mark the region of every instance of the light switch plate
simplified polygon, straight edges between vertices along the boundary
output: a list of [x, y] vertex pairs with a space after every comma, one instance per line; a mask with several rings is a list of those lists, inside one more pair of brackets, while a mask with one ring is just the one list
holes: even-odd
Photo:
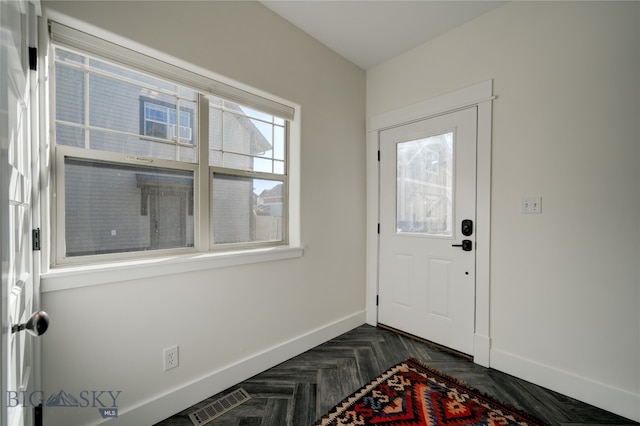
[[534, 196], [530, 197], [521, 197], [520, 212], [523, 214], [541, 214], [541, 196]]

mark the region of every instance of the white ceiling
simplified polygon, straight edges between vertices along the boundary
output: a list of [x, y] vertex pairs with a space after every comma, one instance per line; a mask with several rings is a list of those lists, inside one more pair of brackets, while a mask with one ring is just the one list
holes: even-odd
[[316, 39], [360, 67], [365, 70], [418, 46], [480, 15], [505, 3], [505, 1], [473, 0], [469, 1], [455, 0], [326, 0], [260, 0], [264, 5]]

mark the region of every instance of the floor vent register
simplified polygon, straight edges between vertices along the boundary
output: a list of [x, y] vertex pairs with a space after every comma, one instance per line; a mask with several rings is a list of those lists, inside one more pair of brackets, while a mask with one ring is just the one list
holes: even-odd
[[250, 399], [251, 397], [244, 389], [240, 388], [225, 396], [220, 398], [188, 415], [195, 426], [200, 426], [204, 425]]

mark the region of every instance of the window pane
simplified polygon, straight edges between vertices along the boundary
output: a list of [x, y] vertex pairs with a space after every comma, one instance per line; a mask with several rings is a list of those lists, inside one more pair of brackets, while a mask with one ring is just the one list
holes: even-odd
[[274, 126], [274, 142], [273, 155], [274, 159], [281, 160], [285, 160], [285, 131], [284, 127]]
[[71, 146], [83, 148], [85, 145], [85, 132], [83, 128], [79, 127], [58, 124], [56, 127], [56, 142], [61, 145]]
[[134, 134], [139, 134], [140, 126], [139, 116], [140, 114], [140, 96], [144, 93], [144, 89], [138, 86], [98, 75], [92, 74], [89, 79], [90, 124], [93, 126], [108, 129], [122, 131]]
[[272, 167], [273, 169], [273, 164], [272, 166], [273, 161], [268, 159], [258, 158], [254, 158], [253, 161], [254, 162], [253, 169], [254, 171], [266, 173], [271, 173], [273, 172]]
[[401, 232], [448, 236], [452, 236], [452, 216], [453, 204], [452, 200], [453, 174], [453, 132], [397, 144], [397, 231]]
[[242, 243], [265, 241], [283, 241], [283, 219], [284, 205], [283, 190], [284, 185], [283, 181], [261, 179], [215, 174], [213, 178], [213, 238], [215, 244]]
[[223, 167], [226, 167], [234, 169], [249, 170], [253, 170], [253, 157], [242, 155], [227, 153], [223, 153]]
[[179, 141], [180, 143], [197, 145], [197, 137], [198, 133], [197, 130], [198, 126], [197, 111], [197, 104], [198, 103], [184, 100], [180, 100], [179, 109], [180, 107], [180, 120], [179, 127], [180, 125]]
[[117, 77], [125, 80], [129, 80], [133, 83], [153, 89], [176, 93], [177, 86], [173, 83], [168, 82], [130, 69], [119, 67], [119, 66], [91, 58], [89, 61], [90, 67], [92, 71], [94, 70], [109, 74], [114, 77]]
[[[148, 75], [56, 48], [55, 102], [56, 106], [56, 143], [69, 146], [84, 147], [88, 149], [110, 151], [182, 161], [197, 162], [197, 149], [192, 149], [183, 145], [197, 145], [197, 93], [191, 89], [181, 87]], [[105, 129], [105, 133], [92, 130], [91, 143], [85, 144], [83, 134], [89, 131], [89, 125], [95, 128]], [[80, 124], [83, 128], [65, 127], [66, 122]], [[178, 99], [177, 92], [187, 97]], [[88, 123], [84, 110], [88, 110]], [[85, 93], [86, 81], [89, 94]], [[90, 104], [86, 109], [85, 100]]]
[[223, 147], [224, 151], [250, 155], [255, 155], [271, 148], [271, 144], [264, 136], [254, 124], [252, 120], [244, 116], [227, 112], [223, 112]]
[[264, 156], [271, 158], [273, 154], [272, 139], [273, 125], [256, 120], [250, 119], [244, 116], [224, 111], [223, 114], [223, 140], [222, 149], [225, 153], [225, 167], [232, 167], [252, 171], [254, 163], [252, 161], [238, 162], [227, 162], [226, 153], [233, 153], [242, 154], [246, 156]]
[[263, 143], [257, 147], [258, 151], [254, 154], [264, 156], [271, 158], [272, 157], [273, 135], [273, 125], [261, 121], [255, 120], [251, 120], [251, 124], [258, 132], [255, 136], [259, 138]]
[[[225, 100], [223, 112], [213, 105], [210, 109], [209, 140], [210, 144], [209, 165], [213, 166], [268, 173], [284, 174], [286, 168], [283, 163], [286, 159], [286, 130], [284, 120], [278, 120], [278, 125], [274, 124], [275, 116], [229, 102]], [[216, 100], [212, 97], [212, 102]]]
[[197, 148], [190, 146], [178, 146], [178, 156], [177, 160], [180, 161], [192, 163], [197, 163]]
[[60, 64], [56, 64], [56, 79], [55, 83], [56, 97], [56, 119], [80, 124], [84, 124], [84, 71]]
[[[108, 132], [96, 131], [90, 131], [90, 139], [91, 149], [98, 150], [116, 152], [140, 156], [172, 160], [181, 160], [176, 145], [173, 144], [138, 138], [138, 137]], [[190, 158], [182, 158], [182, 161], [196, 162], [194, 155], [190, 155]], [[189, 149], [193, 152], [193, 148]]]
[[84, 56], [68, 51], [56, 47], [55, 52], [55, 57], [56, 61], [61, 62], [74, 63], [78, 65], [84, 64]]
[[198, 96], [197, 92], [191, 89], [180, 86], [179, 87], [179, 96], [182, 98], [186, 100], [197, 101]]
[[238, 111], [245, 115], [265, 121], [269, 122], [273, 122], [273, 115], [266, 113], [244, 106], [232, 102], [226, 101], [224, 103], [225, 108], [227, 108], [231, 110]]
[[214, 166], [221, 167], [223, 163], [222, 160], [222, 153], [223, 152], [210, 150], [209, 153], [209, 164], [210, 166]]
[[194, 245], [193, 188], [194, 172], [156, 168], [113, 164], [66, 158], [65, 163], [65, 210], [66, 256], [75, 256], [171, 248], [190, 247]]
[[[209, 113], [209, 150], [222, 150], [222, 111], [218, 110], [219, 109], [210, 108]], [[210, 165], [214, 165], [212, 162]]]
[[285, 163], [281, 161], [274, 161], [273, 167], [274, 165], [274, 171], [272, 171], [276, 174], [285, 175], [286, 173], [285, 167]]

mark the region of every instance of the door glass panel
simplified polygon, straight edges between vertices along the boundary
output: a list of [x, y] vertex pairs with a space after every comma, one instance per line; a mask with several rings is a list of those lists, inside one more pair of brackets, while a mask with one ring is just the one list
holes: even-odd
[[398, 233], [417, 233], [430, 235], [447, 236], [452, 236], [453, 204], [453, 131], [429, 137], [396, 144], [397, 174], [397, 197], [396, 228]]

